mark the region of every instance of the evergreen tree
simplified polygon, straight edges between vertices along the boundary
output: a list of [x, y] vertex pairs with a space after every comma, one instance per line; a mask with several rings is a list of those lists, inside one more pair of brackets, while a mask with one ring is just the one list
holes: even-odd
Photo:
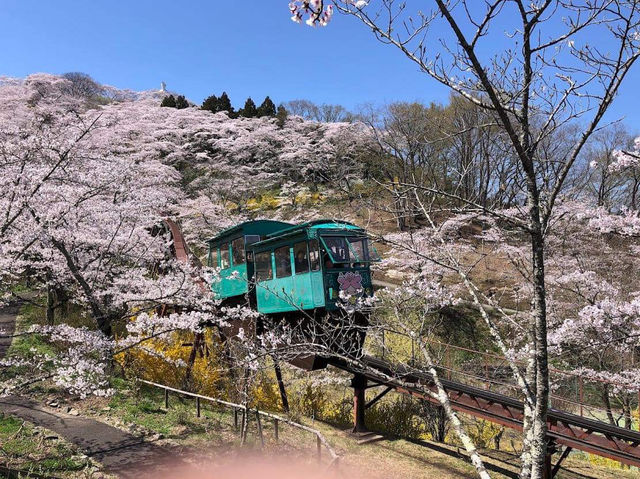
[[260, 106], [257, 111], [257, 116], [260, 117], [267, 116], [272, 117], [276, 116], [276, 109], [275, 105], [268, 95]]
[[235, 118], [237, 116], [226, 92], [223, 92], [218, 102], [218, 111], [227, 111], [230, 118]]
[[183, 95], [179, 95], [181, 96], [178, 96], [175, 102], [175, 107], [178, 109], [184, 109], [189, 107], [189, 103]]
[[277, 124], [279, 128], [283, 128], [286, 122], [287, 116], [288, 118], [288, 113], [286, 109], [283, 105], [280, 105], [277, 110], [276, 116], [277, 120]]
[[257, 116], [258, 116], [258, 111], [255, 104], [251, 98], [249, 97], [246, 101], [244, 106], [239, 112], [241, 116], [249, 118], [253, 118]]
[[168, 107], [175, 108], [176, 106], [176, 100], [174, 96], [173, 95], [169, 95], [169, 96], [164, 97], [162, 101], [160, 106], [163, 107]]
[[207, 110], [216, 113], [219, 111], [219, 102], [218, 98], [214, 95], [212, 95], [207, 98], [204, 101], [201, 107], [202, 110]]

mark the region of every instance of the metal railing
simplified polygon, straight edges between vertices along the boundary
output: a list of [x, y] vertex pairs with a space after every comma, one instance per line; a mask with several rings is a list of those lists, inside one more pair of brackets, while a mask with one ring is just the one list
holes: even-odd
[[[423, 339], [440, 351], [443, 355], [435, 366], [446, 379], [461, 381], [471, 385], [476, 384], [487, 389], [496, 388], [513, 397], [518, 397], [519, 389], [516, 384], [510, 381], [511, 377], [491, 377], [502, 365], [507, 371], [508, 360], [497, 353], [483, 352], [430, 339]], [[556, 393], [551, 393], [550, 398], [553, 406], [583, 416], [607, 422], [607, 413], [612, 413], [620, 420], [624, 420], [624, 412], [619, 408], [614, 407], [606, 408], [602, 403], [600, 398], [594, 397], [595, 391], [588, 391], [595, 387], [607, 385], [613, 388], [626, 386], [615, 382], [598, 378], [588, 378], [574, 372], [549, 367], [552, 384], [558, 389]], [[406, 348], [399, 353], [406, 355], [410, 365], [415, 365], [417, 360], [417, 344], [418, 339], [405, 332], [387, 328], [378, 328], [380, 341], [378, 355], [384, 360], [386, 355], [393, 354], [392, 348], [388, 348], [387, 343], [391, 336], [399, 336], [407, 339]], [[633, 427], [640, 429], [640, 388], [631, 407], [630, 419]], [[474, 357], [479, 359], [476, 369], [468, 370], [460, 369], [455, 366], [462, 360], [467, 361]], [[515, 363], [524, 368], [525, 362], [520, 360]]]
[[172, 392], [184, 396], [194, 397], [196, 401], [196, 416], [201, 418], [201, 402], [202, 400], [222, 405], [234, 410], [234, 427], [238, 429], [239, 415], [242, 414], [242, 428], [244, 428], [245, 422], [249, 420], [248, 413], [253, 412], [256, 416], [258, 431], [262, 445], [264, 446], [264, 438], [261, 420], [261, 417], [267, 418], [273, 421], [275, 438], [276, 442], [279, 440], [279, 423], [287, 424], [295, 428], [308, 432], [316, 436], [316, 454], [319, 462], [322, 456], [322, 446], [327, 450], [331, 458], [328, 468], [337, 467], [339, 463], [339, 456], [331, 446], [321, 432], [317, 430], [296, 422], [284, 417], [255, 409], [250, 409], [241, 404], [234, 403], [215, 398], [177, 389], [172, 387], [142, 379], [136, 378], [137, 383], [138, 382], [164, 390], [165, 409], [169, 409], [169, 393]]

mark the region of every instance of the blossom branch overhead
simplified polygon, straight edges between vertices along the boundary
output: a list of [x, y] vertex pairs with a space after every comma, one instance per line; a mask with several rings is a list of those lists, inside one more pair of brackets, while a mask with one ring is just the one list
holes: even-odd
[[[307, 17], [305, 23], [310, 26], [327, 26], [333, 17], [335, 7], [331, 4], [325, 6], [326, 2], [323, 0], [297, 0], [289, 3], [289, 8], [292, 15], [291, 20], [297, 23], [302, 23], [303, 17]], [[362, 0], [347, 0], [342, 2], [357, 9], [365, 7], [369, 2]]]

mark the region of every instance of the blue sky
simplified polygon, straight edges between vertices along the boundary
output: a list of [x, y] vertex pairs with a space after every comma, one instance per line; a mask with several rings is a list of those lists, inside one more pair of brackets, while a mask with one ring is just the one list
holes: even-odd
[[[35, 72], [63, 73], [69, 71], [86, 72], [102, 83], [137, 90], [159, 88], [160, 82], [165, 80], [169, 89], [184, 94], [193, 101], [200, 102], [208, 95], [226, 90], [235, 106], [241, 106], [248, 95], [258, 102], [269, 94], [276, 103], [297, 98], [307, 98], [316, 102], [339, 103], [350, 109], [367, 102], [378, 104], [395, 100], [446, 101], [449, 91], [429, 79], [395, 49], [381, 44], [355, 19], [337, 15], [329, 27], [313, 29], [290, 22], [286, 0], [187, 0], [183, 2], [160, 0], [112, 0], [99, 2], [83, 0], [3, 0], [0, 4], [0, 74], [22, 77]], [[627, 123], [634, 129], [640, 125], [640, 101], [636, 92], [640, 75], [638, 67], [629, 78], [613, 111], [614, 116], [627, 116]], [[250, 12], [246, 5], [254, 6]]]

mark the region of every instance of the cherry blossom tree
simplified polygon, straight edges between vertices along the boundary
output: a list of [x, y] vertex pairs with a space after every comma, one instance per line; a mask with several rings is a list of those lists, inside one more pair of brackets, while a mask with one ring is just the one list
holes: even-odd
[[[308, 25], [326, 25], [335, 9], [360, 21], [381, 41], [396, 48], [430, 77], [493, 115], [508, 138], [510, 148], [522, 171], [521, 195], [523, 199], [522, 215], [506, 215], [435, 187], [407, 184], [408, 189], [420, 193], [428, 204], [430, 194], [464, 202], [470, 210], [487, 212], [521, 230], [528, 239], [530, 250], [527, 273], [530, 283], [531, 313], [525, 329], [530, 349], [528, 365], [523, 375], [514, 367], [525, 401], [525, 417], [521, 477], [542, 478], [547, 447], [547, 413], [549, 398], [548, 304], [545, 265], [546, 237], [552, 226], [553, 211], [588, 140], [599, 128], [623, 81], [640, 54], [640, 6], [639, 2], [605, 0], [596, 2], [566, 1], [508, 2], [500, 0], [481, 4], [436, 0], [433, 5], [410, 12], [411, 2], [384, 1], [314, 1], [291, 2], [292, 20], [299, 21], [306, 16]], [[545, 155], [541, 147], [560, 127], [575, 122], [579, 117], [584, 125], [572, 146], [551, 156]], [[606, 50], [591, 46], [590, 37], [611, 46]], [[493, 336], [501, 344], [500, 335]]]

